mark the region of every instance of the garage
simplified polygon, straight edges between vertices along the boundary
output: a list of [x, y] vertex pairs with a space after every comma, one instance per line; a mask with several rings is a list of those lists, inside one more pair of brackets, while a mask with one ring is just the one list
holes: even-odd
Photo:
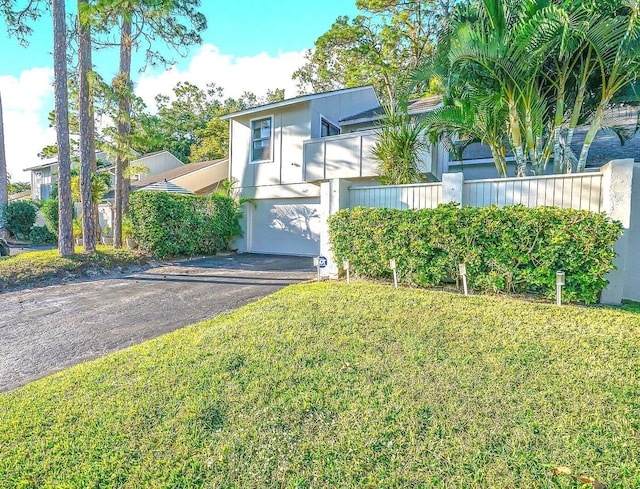
[[307, 256], [314, 256], [319, 254], [321, 221], [320, 212], [320, 198], [298, 198], [296, 199], [265, 199], [255, 200], [256, 208], [247, 205], [247, 227], [245, 236], [246, 240], [247, 251], [255, 253], [281, 254]]

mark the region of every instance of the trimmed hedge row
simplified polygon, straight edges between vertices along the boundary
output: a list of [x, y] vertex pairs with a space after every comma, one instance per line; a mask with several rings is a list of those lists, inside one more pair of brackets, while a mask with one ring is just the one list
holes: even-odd
[[163, 192], [140, 191], [132, 194], [130, 199], [129, 214], [133, 228], [132, 237], [137, 241], [140, 248], [161, 259], [180, 255], [213, 254], [227, 250], [230, 240], [241, 233], [239, 222], [239, 209], [235, 202], [229, 197], [218, 195], [203, 196], [174, 194]]
[[604, 214], [553, 207], [528, 208], [521, 206], [470, 208], [447, 204], [434, 209], [410, 210], [359, 208], [342, 210], [329, 218], [329, 233], [337, 263], [349, 258], [352, 270], [362, 277], [390, 277], [389, 258], [396, 258], [399, 281], [416, 286], [432, 286], [459, 278], [458, 263], [467, 263], [467, 277], [470, 288], [482, 292], [506, 292], [543, 294], [551, 298], [555, 293], [555, 271], [566, 271], [566, 285], [562, 294], [566, 300], [587, 303], [597, 302], [600, 291], [607, 285], [606, 274], [613, 269], [614, 245], [623, 232], [620, 222], [613, 222]]

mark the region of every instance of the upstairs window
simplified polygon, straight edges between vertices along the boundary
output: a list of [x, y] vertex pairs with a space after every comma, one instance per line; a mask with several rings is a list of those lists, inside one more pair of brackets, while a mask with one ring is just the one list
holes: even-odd
[[340, 128], [327, 120], [325, 118], [321, 118], [321, 137], [324, 137], [338, 135], [340, 134]]
[[266, 118], [258, 119], [251, 121], [252, 141], [251, 160], [252, 162], [263, 161], [272, 161], [272, 117], [268, 117]]

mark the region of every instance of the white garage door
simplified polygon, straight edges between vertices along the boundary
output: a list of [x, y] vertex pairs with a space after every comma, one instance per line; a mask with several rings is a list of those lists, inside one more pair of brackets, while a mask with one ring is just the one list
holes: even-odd
[[248, 251], [256, 253], [263, 253], [313, 256], [319, 254], [320, 242], [320, 208], [319, 199], [269, 199], [265, 200], [256, 200], [256, 208], [248, 207], [248, 230], [247, 243]]

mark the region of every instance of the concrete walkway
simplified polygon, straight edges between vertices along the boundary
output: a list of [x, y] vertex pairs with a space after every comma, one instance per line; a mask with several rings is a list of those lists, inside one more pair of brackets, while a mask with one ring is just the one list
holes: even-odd
[[0, 294], [0, 392], [7, 391], [70, 366], [102, 356], [234, 309], [272, 293], [289, 284], [314, 278], [314, 271], [311, 258], [258, 255], [247, 254], [198, 259], [158, 267], [136, 274], [5, 293]]

